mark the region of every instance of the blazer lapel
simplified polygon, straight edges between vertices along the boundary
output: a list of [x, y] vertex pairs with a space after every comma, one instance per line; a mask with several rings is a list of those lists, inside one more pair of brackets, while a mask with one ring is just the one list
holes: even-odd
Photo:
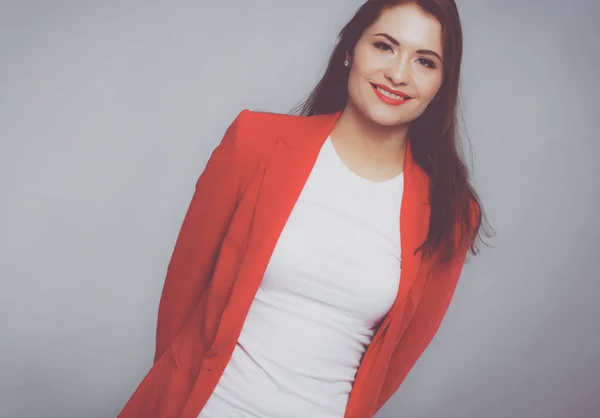
[[283, 135], [278, 136], [273, 150], [265, 165], [263, 176], [255, 209], [248, 246], [248, 251], [257, 251], [270, 258], [279, 237], [306, 182], [315, 163], [321, 148], [342, 112], [332, 114], [315, 116], [306, 119], [306, 124], [300, 129], [291, 130]]
[[[415, 254], [418, 247], [425, 241], [428, 232], [430, 212], [429, 197], [429, 181], [427, 176], [415, 162], [412, 156], [410, 142], [407, 142], [404, 170], [404, 189], [401, 203], [400, 218], [401, 250], [401, 274], [398, 294], [389, 314], [382, 325], [384, 329], [389, 326], [391, 321], [402, 318], [407, 320], [411, 318], [418, 303], [419, 296], [412, 292], [423, 261], [420, 253]], [[400, 320], [396, 323], [400, 326]], [[409, 298], [410, 293], [413, 297]]]

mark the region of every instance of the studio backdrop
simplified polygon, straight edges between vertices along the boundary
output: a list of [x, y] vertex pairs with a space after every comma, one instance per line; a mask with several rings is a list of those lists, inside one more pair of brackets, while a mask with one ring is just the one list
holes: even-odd
[[[322, 74], [340, 29], [363, 1], [359, 0], [105, 1], [88, 2], [27, 0], [3, 0], [0, 9], [0, 418], [115, 418], [152, 364], [158, 302], [171, 252], [197, 178], [230, 122], [243, 109], [287, 113], [307, 95]], [[468, 164], [497, 235], [464, 270], [456, 295], [440, 330], [397, 393], [376, 418], [600, 418], [600, 275], [598, 265], [600, 253], [600, 119], [598, 115], [600, 92], [600, 4], [595, 0], [576, 0], [567, 2], [504, 0], [458, 0], [465, 40], [461, 91], [462, 129]]]

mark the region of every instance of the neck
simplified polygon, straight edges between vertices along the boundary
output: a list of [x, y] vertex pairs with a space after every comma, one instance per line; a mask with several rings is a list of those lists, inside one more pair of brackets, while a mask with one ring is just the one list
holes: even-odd
[[331, 134], [332, 139], [339, 145], [355, 156], [355, 158], [360, 158], [364, 164], [384, 170], [403, 168], [409, 124], [390, 126], [384, 126], [374, 122], [349, 103], [342, 112]]

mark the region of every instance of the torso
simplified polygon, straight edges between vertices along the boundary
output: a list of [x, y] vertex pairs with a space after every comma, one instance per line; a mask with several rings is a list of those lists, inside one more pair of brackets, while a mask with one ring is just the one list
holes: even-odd
[[403, 190], [403, 176], [401, 172], [382, 182], [364, 178], [344, 163], [329, 137], [324, 143], [316, 163], [278, 241], [229, 363], [215, 390], [201, 413], [200, 418], [243, 417], [315, 417], [330, 418], [343, 416], [357, 369], [376, 326], [393, 304], [398, 290], [401, 263], [400, 255], [399, 213]]

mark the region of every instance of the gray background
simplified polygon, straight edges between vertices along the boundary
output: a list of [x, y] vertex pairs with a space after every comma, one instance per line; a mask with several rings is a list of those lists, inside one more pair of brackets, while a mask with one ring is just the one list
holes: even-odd
[[[244, 108], [287, 113], [312, 87], [321, 75], [337, 34], [363, 0], [290, 1], [270, 0], [211, 2], [29, 1], [0, 2], [0, 280], [0, 417], [38, 418], [115, 417], [151, 365], [158, 300], [174, 242], [197, 178], [229, 123]], [[465, 35], [463, 102], [465, 127], [473, 147], [474, 179], [498, 233], [493, 245], [467, 266], [443, 327], [398, 392], [377, 417], [600, 418], [600, 291], [598, 267], [600, 252], [600, 164], [599, 71], [600, 7], [596, 0], [561, 2], [459, 0]]]

